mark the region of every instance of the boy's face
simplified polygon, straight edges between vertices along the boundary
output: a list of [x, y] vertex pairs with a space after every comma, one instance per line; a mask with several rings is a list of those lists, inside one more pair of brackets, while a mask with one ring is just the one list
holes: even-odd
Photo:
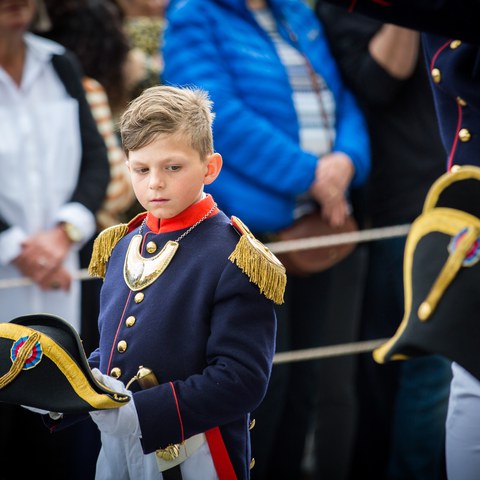
[[222, 163], [222, 158], [218, 153], [214, 153], [202, 161], [198, 152], [191, 147], [180, 134], [174, 135], [161, 135], [148, 145], [140, 149], [129, 152], [128, 166], [130, 171], [133, 188], [136, 196], [143, 208], [158, 218], [172, 218], [193, 204], [200, 200], [203, 192], [203, 186], [212, 183], [219, 174]]

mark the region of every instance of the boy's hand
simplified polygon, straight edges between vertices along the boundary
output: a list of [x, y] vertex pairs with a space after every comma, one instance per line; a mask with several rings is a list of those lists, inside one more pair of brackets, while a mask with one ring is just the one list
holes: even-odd
[[89, 412], [92, 419], [102, 433], [117, 437], [134, 435], [139, 438], [141, 434], [139, 421], [133, 398], [131, 391], [127, 390], [124, 384], [120, 381], [112, 377], [102, 374], [98, 369], [94, 368], [92, 372], [97, 381], [109, 388], [117, 392], [122, 393], [131, 397], [130, 401], [126, 404], [118, 408], [102, 410], [98, 410]]

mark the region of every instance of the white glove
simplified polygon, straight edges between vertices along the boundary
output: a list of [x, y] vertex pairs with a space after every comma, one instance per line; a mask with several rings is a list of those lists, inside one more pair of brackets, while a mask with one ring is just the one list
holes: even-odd
[[37, 413], [43, 415], [50, 413], [48, 412], [50, 411], [41, 409], [33, 407], [32, 407], [25, 405], [21, 405], [21, 407], [31, 411], [35, 413]]
[[52, 420], [58, 420], [63, 417], [63, 413], [53, 412], [50, 411], [24, 405], [20, 406], [24, 408], [38, 414], [44, 415], [48, 414]]
[[117, 392], [130, 396], [130, 401], [126, 404], [116, 408], [101, 410], [97, 410], [89, 412], [92, 419], [97, 425], [100, 431], [106, 434], [119, 437], [132, 435], [138, 437], [141, 435], [139, 421], [132, 394], [132, 392], [126, 389], [125, 385], [120, 381], [110, 376], [102, 374], [98, 369], [94, 368], [92, 372], [97, 381], [109, 388]]

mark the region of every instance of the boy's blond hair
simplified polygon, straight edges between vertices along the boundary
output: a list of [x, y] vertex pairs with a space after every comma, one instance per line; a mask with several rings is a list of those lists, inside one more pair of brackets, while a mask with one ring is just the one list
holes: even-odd
[[211, 110], [212, 104], [207, 92], [198, 88], [163, 86], [150, 87], [130, 103], [120, 119], [120, 130], [123, 147], [127, 153], [145, 147], [161, 135], [181, 134], [188, 141], [193, 149], [198, 151], [202, 160], [214, 153], [212, 127], [214, 116]]

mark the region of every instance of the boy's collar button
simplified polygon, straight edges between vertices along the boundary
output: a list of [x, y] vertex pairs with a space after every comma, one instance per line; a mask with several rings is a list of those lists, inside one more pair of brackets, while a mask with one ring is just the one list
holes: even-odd
[[157, 245], [152, 241], [151, 241], [147, 243], [146, 248], [147, 252], [151, 254], [155, 253], [157, 249]]

